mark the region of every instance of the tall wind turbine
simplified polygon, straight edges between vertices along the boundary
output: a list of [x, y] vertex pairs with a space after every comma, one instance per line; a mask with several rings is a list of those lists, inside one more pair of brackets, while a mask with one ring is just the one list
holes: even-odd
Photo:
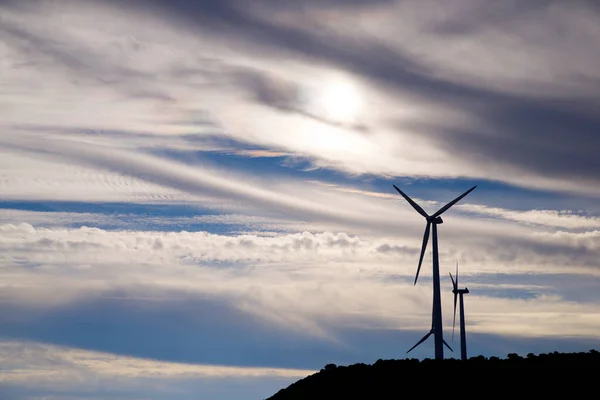
[[443, 346], [445, 345], [449, 347], [443, 338], [441, 301], [438, 248], [437, 225], [443, 223], [441, 215], [451, 207], [476, 188], [476, 185], [446, 205], [430, 216], [423, 209], [404, 193], [395, 185], [392, 185], [408, 202], [415, 210], [425, 218], [427, 222], [423, 239], [419, 262], [414, 284], [416, 284], [419, 274], [423, 258], [431, 231], [433, 239], [433, 300], [432, 327], [431, 331], [422, 338], [410, 351], [427, 339], [432, 334], [434, 335], [435, 359], [443, 359]]
[[464, 304], [463, 295], [469, 293], [468, 288], [458, 289], [458, 283], [459, 279], [458, 270], [458, 263], [457, 261], [456, 270], [456, 281], [453, 278], [450, 272], [449, 274], [453, 284], [454, 304], [454, 310], [453, 333], [454, 338], [454, 330], [456, 318], [456, 314], [457, 296], [459, 296], [460, 302], [460, 329], [461, 351], [461, 360], [467, 360], [466, 335], [465, 325], [464, 308]]

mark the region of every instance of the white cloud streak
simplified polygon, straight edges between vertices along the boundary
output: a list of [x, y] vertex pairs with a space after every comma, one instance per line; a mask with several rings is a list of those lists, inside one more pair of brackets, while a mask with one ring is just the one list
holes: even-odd
[[[134, 141], [140, 147], [197, 147], [174, 138], [190, 132], [208, 137], [222, 135], [270, 150], [308, 158], [316, 164], [354, 173], [373, 173], [391, 176], [464, 177], [499, 180], [522, 186], [598, 194], [591, 177], [565, 178], [559, 174], [547, 175], [519, 166], [493, 162], [477, 163], [458, 157], [417, 126], [443, 120], [448, 129], [486, 130], [486, 121], [460, 108], [385, 89], [357, 71], [347, 70], [334, 59], [317, 62], [303, 54], [285, 57], [266, 43], [250, 43], [252, 35], [241, 37], [193, 25], [127, 6], [126, 17], [104, 3], [68, 2], [19, 9], [7, 7], [3, 14], [3, 70], [2, 126], [102, 129], [151, 133], [157, 137]], [[313, 38], [304, 21], [324, 28], [330, 40], [339, 46], [347, 26], [359, 26], [367, 39], [358, 42], [358, 48], [394, 48], [416, 68], [422, 68], [438, 80], [523, 95], [544, 96], [550, 95], [591, 96], [589, 82], [597, 81], [593, 52], [578, 50], [594, 36], [596, 15], [582, 4], [567, 8], [556, 4], [537, 13], [525, 13], [518, 19], [509, 19], [510, 10], [496, 10], [467, 1], [451, 11], [433, 15], [428, 11], [438, 3], [400, 3], [336, 14], [308, 12], [298, 19], [277, 8], [265, 9], [259, 5], [244, 11], [273, 28], [290, 29], [308, 39]], [[354, 83], [366, 104], [360, 116], [369, 133], [338, 126], [308, 115], [303, 93], [313, 93], [315, 88], [340, 77]], [[507, 16], [480, 27], [474, 22], [459, 29], [458, 19], [466, 9], [486, 17], [496, 12]], [[569, 32], [558, 40], [545, 40], [546, 50], [536, 42], [540, 37], [549, 37], [557, 24]], [[258, 89], [294, 100], [295, 108], [284, 107]], [[382, 30], [383, 22], [398, 15], [408, 22], [390, 25], [394, 31]], [[111, 141], [112, 147], [132, 146], [126, 134], [120, 142]], [[258, 76], [263, 84], [257, 88], [247, 76]], [[528, 54], [526, 65], [515, 59], [515, 54]], [[111, 27], [110, 34], [96, 23], [100, 19]], [[464, 61], [473, 59], [493, 61], [484, 64]], [[0, 132], [7, 139], [15, 136], [12, 131]], [[567, 53], [569, 60], [586, 60], [575, 64], [564, 61]], [[199, 57], [194, 54], [211, 54], [213, 58]], [[202, 34], [190, 35], [192, 28]], [[254, 56], [261, 49], [262, 57]]]
[[143, 380], [177, 381], [226, 379], [231, 380], [265, 378], [302, 378], [317, 371], [296, 369], [189, 364], [146, 359], [34, 342], [14, 341], [2, 341], [0, 345], [0, 359], [3, 365], [3, 372], [0, 376], [0, 385], [26, 385], [31, 388], [47, 388], [60, 389], [65, 391], [80, 388], [89, 388], [94, 386], [100, 381], [114, 385], [113, 390], [126, 386], [141, 384]]

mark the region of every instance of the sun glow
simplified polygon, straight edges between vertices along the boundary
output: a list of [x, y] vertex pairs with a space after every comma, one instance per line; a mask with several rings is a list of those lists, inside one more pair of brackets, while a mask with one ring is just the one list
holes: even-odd
[[355, 123], [357, 119], [357, 115], [361, 106], [360, 96], [354, 85], [347, 81], [338, 80], [329, 82], [322, 87], [318, 96], [319, 110], [326, 119], [341, 123]]

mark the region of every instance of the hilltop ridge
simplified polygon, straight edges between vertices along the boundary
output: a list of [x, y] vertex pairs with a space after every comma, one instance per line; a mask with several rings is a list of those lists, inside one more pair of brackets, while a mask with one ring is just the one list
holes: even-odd
[[[561, 379], [553, 380], [549, 369], [568, 368], [600, 369], [600, 352], [593, 350], [588, 352], [572, 353], [560, 353], [556, 352], [536, 355], [531, 353], [524, 357], [511, 352], [506, 358], [477, 356], [464, 361], [453, 359], [436, 360], [400, 359], [379, 360], [372, 365], [361, 363], [345, 366], [327, 365], [318, 372], [300, 380], [281, 390], [265, 400], [295, 400], [306, 399], [315, 400], [348, 399], [357, 398], [373, 400], [399, 398], [399, 389], [406, 390], [416, 383], [422, 384], [432, 377], [431, 372], [442, 377], [442, 383], [450, 376], [456, 378], [456, 371], [469, 371], [470, 375], [469, 386], [492, 385], [493, 395], [514, 395], [518, 382], [527, 381], [526, 389], [533, 390], [536, 394], [549, 393], [564, 390], [571, 396], [579, 391], [584, 394], [585, 387], [572, 385], [575, 374], [563, 374]], [[426, 387], [418, 386], [426, 393], [448, 393], [449, 388], [443, 385], [430, 384]], [[481, 369], [493, 370], [481, 373]], [[541, 369], [545, 371], [530, 372]], [[523, 368], [528, 370], [524, 375]]]

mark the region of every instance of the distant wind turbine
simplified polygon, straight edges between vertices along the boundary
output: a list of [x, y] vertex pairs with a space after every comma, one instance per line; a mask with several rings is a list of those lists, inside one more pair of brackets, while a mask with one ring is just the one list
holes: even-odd
[[457, 260], [456, 269], [456, 281], [453, 278], [450, 272], [449, 274], [453, 284], [454, 304], [454, 309], [453, 332], [453, 339], [454, 337], [454, 332], [456, 317], [457, 296], [459, 296], [460, 302], [460, 329], [461, 351], [461, 360], [466, 360], [467, 358], [466, 336], [463, 295], [469, 293], [468, 288], [458, 289], [459, 276], [458, 273], [458, 262]]
[[429, 238], [430, 230], [432, 231], [433, 241], [433, 298], [432, 327], [431, 331], [427, 334], [414, 346], [406, 353], [409, 352], [424, 341], [432, 334], [434, 335], [435, 359], [443, 359], [443, 346], [445, 345], [449, 347], [443, 338], [441, 301], [439, 267], [437, 225], [443, 223], [441, 215], [451, 207], [476, 188], [476, 185], [455, 199], [447, 204], [431, 216], [426, 213], [423, 209], [404, 193], [395, 185], [392, 185], [411, 205], [414, 209], [426, 219], [427, 223], [423, 239], [419, 262], [414, 284], [416, 284], [419, 274], [423, 258]]

